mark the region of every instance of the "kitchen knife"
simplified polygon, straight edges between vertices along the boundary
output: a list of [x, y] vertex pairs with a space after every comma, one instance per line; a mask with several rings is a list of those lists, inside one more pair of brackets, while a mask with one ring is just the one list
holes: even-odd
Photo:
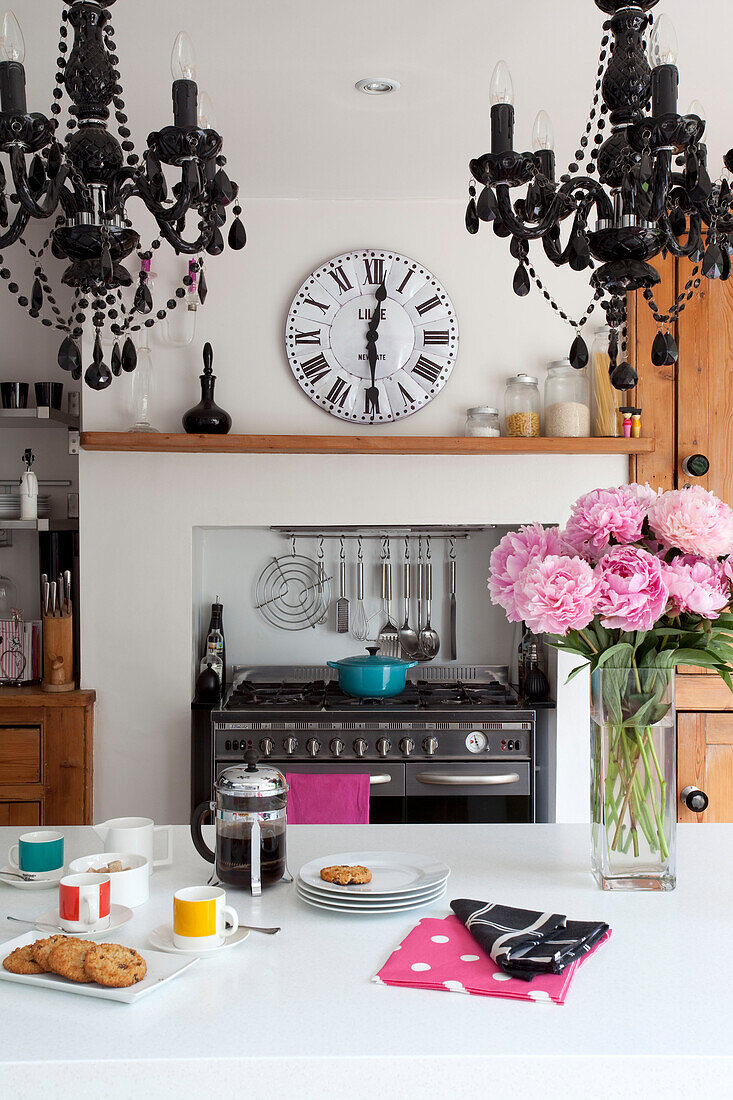
[[57, 587], [59, 611], [60, 615], [63, 615], [64, 607], [64, 579], [62, 574], [59, 574], [57, 578]]
[[455, 559], [450, 559], [449, 563], [450, 589], [450, 659], [454, 661], [457, 659], [457, 635], [456, 618], [457, 614], [456, 597], [456, 563]]
[[43, 583], [42, 589], [43, 607], [44, 615], [49, 616], [50, 590], [50, 586], [47, 578]]
[[72, 611], [71, 604], [71, 570], [65, 570], [64, 573], [66, 608], [66, 614], [70, 616]]
[[50, 590], [50, 613], [52, 617], [56, 616], [57, 583], [57, 581], [51, 581], [49, 586]]

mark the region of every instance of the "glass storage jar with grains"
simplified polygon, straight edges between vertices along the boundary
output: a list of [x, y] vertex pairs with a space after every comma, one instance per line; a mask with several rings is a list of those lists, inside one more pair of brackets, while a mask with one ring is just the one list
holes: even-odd
[[540, 411], [541, 403], [537, 377], [521, 373], [507, 380], [505, 396], [505, 429], [508, 437], [540, 437]]
[[624, 399], [624, 394], [613, 387], [609, 375], [610, 360], [608, 347], [610, 332], [609, 327], [602, 327], [596, 330], [590, 353], [590, 367], [592, 387], [592, 433], [594, 437], [617, 437], [621, 434], [620, 427], [620, 419], [618, 413], [620, 401]]
[[466, 436], [472, 436], [497, 437], [501, 435], [498, 409], [486, 406], [468, 408], [465, 432]]
[[575, 370], [566, 358], [549, 365], [545, 386], [545, 435], [549, 437], [588, 437], [590, 433], [590, 406], [588, 381], [585, 369]]

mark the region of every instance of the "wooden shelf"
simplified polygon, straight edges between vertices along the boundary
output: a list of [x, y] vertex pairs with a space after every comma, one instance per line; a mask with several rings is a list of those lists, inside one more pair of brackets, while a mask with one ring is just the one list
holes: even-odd
[[527, 454], [610, 455], [652, 453], [655, 445], [652, 439], [580, 438], [532, 438], [387, 436], [381, 435], [323, 436], [273, 435], [206, 435], [99, 432], [82, 432], [81, 447], [93, 451], [168, 452], [193, 453], [239, 453], [430, 455], [520, 455]]

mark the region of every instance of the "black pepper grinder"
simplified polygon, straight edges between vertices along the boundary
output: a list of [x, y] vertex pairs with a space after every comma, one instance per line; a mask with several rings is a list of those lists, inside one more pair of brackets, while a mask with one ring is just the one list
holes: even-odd
[[189, 434], [226, 434], [230, 431], [232, 423], [231, 416], [217, 405], [214, 400], [214, 390], [216, 378], [212, 372], [213, 352], [211, 344], [207, 342], [204, 346], [203, 353], [204, 371], [200, 377], [202, 397], [200, 403], [186, 412], [182, 419], [184, 431]]

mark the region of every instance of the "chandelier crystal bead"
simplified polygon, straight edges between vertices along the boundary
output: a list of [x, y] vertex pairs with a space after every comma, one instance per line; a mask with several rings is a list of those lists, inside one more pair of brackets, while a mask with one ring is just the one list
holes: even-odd
[[[38, 256], [46, 250], [66, 264], [60, 282], [73, 290], [73, 302], [65, 321], [42, 268], [35, 272], [30, 294], [19, 293], [18, 283], [8, 282], [8, 289], [46, 328], [53, 325], [64, 334], [58, 355], [59, 367], [81, 378], [82, 368], [77, 342], [87, 320], [88, 298], [93, 302], [93, 321], [96, 331], [94, 360], [85, 373], [85, 382], [97, 390], [107, 388], [116, 373], [103, 362], [101, 333], [106, 328], [123, 342], [113, 348], [114, 368], [134, 370], [137, 356], [129, 334], [164, 319], [177, 302], [169, 293], [158, 310], [145, 277], [134, 287], [130, 304], [126, 306], [121, 293], [136, 282], [125, 263], [140, 249], [140, 237], [126, 208], [134, 201], [142, 202], [155, 219], [161, 237], [180, 255], [219, 255], [225, 248], [223, 231], [228, 207], [237, 197], [238, 185], [223, 171], [222, 138], [213, 126], [209, 97], [200, 112], [194, 46], [185, 31], [178, 34], [171, 56], [173, 123], [149, 134], [143, 158], [136, 152], [125, 109], [111, 9], [117, 0], [64, 0], [51, 118], [27, 111], [25, 69], [25, 44], [19, 23], [11, 11], [0, 17], [0, 149], [10, 166], [9, 187], [4, 167], [0, 167], [0, 249], [25, 242], [23, 235], [30, 221], [54, 218], [54, 227]], [[238, 208], [227, 235], [230, 247], [238, 251], [247, 243]], [[64, 93], [70, 101], [64, 141], [55, 138]], [[175, 184], [168, 184], [167, 172], [179, 176]], [[108, 128], [113, 113], [118, 137]], [[189, 215], [195, 228], [186, 229]]]
[[[490, 84], [491, 150], [470, 162], [471, 176], [482, 186], [474, 215], [470, 205], [465, 219], [468, 231], [475, 234], [483, 222], [492, 222], [495, 237], [511, 238], [510, 253], [521, 261], [514, 275], [514, 292], [523, 297], [531, 290], [530, 276], [555, 312], [576, 330], [570, 361], [579, 366], [583, 357], [578, 330], [599, 300], [608, 317], [610, 374], [614, 386], [624, 391], [636, 385], [636, 372], [625, 359], [626, 295], [640, 289], [658, 325], [672, 325], [705, 279], [729, 279], [733, 246], [732, 192], [727, 179], [713, 181], [709, 171], [703, 106], [695, 100], [686, 116], [678, 114], [677, 36], [672, 22], [663, 14], [652, 24], [651, 11], [660, 0], [594, 0], [609, 19], [604, 25], [593, 103], [573, 160], [556, 183], [553, 130], [546, 112], [540, 111], [533, 126], [530, 153], [514, 149], [515, 112], [512, 79], [505, 61], [497, 62]], [[528, 258], [531, 243], [540, 241], [551, 264], [589, 272], [594, 298], [584, 317], [576, 324], [558, 305], [541, 282]], [[651, 260], [666, 254], [689, 258], [696, 266], [684, 289], [665, 314], [657, 306], [652, 291], [661, 279]], [[654, 362], [675, 363], [678, 353], [672, 332], [661, 332], [654, 345]], [[725, 157], [726, 168], [733, 173], [733, 149]]]

